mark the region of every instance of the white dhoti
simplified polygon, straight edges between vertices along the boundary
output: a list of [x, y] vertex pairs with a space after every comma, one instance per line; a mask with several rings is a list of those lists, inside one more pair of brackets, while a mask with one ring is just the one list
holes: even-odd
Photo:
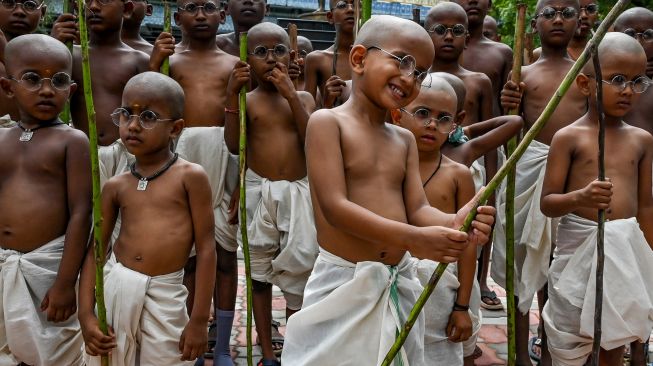
[[52, 323], [47, 321], [46, 314], [40, 310], [41, 303], [56, 279], [64, 248], [64, 237], [62, 236], [31, 252], [21, 253], [11, 250], [0, 249], [0, 366], [13, 366], [22, 362], [34, 366], [50, 365], [54, 366], [83, 365], [82, 352], [83, 341], [76, 313], [63, 323]]
[[[547, 280], [547, 276], [551, 251], [552, 231], [552, 220], [541, 213], [540, 206], [540, 199], [549, 146], [534, 140], [516, 165], [515, 217], [515, 291], [519, 299], [518, 309], [524, 314], [529, 310], [536, 292], [543, 287]], [[506, 251], [505, 230], [506, 219], [505, 214], [505, 198], [502, 197], [497, 209], [497, 219], [493, 247], [491, 275], [498, 284], [505, 288]], [[499, 194], [505, 197], [505, 190]]]
[[[571, 214], [561, 218], [554, 260], [549, 273], [549, 299], [544, 308], [543, 316], [549, 347], [554, 365], [583, 366], [592, 350], [594, 322], [597, 223]], [[609, 221], [605, 223], [604, 246], [605, 251], [601, 347], [610, 350], [637, 340], [642, 342], [647, 340], [653, 327], [653, 254], [644, 237], [635, 218]]]
[[[440, 279], [434, 291], [425, 305], [423, 311], [425, 321], [424, 352], [425, 364], [432, 365], [463, 366], [463, 343], [449, 342], [446, 330], [453, 307], [456, 300], [459, 283], [455, 264], [450, 264]], [[426, 286], [438, 263], [430, 260], [417, 260], [417, 277], [422, 286]]]
[[231, 197], [238, 183], [238, 157], [230, 153], [224, 141], [224, 127], [191, 127], [183, 130], [176, 145], [176, 151], [180, 157], [190, 162], [198, 164], [203, 167], [208, 176], [212, 191], [215, 227], [214, 236], [217, 243], [224, 249], [230, 252], [235, 252], [238, 247], [236, 236], [238, 225], [228, 224], [228, 210]]
[[[188, 292], [182, 283], [183, 277], [183, 269], [174, 273], [152, 277], [125, 267], [116, 261], [113, 253], [104, 267], [104, 286], [107, 315], [107, 321], [115, 331], [117, 347], [111, 353], [110, 364], [114, 366], [155, 365], [159, 366], [174, 365], [193, 365], [192, 361], [184, 362], [180, 361], [179, 341], [183, 330], [189, 321], [185, 303]], [[88, 366], [100, 365], [100, 357], [85, 356]]]
[[[304, 304], [301, 310], [289, 318], [282, 357], [282, 365], [289, 366], [322, 365], [355, 366], [378, 366], [385, 357], [423, 288], [415, 276], [415, 263], [407, 253], [397, 266], [388, 266], [378, 262], [366, 262], [352, 263], [325, 251], [321, 250], [306, 288]], [[425, 366], [423, 349], [424, 335], [424, 316], [420, 315], [393, 365]]]
[[[319, 250], [317, 242], [308, 182], [306, 178], [296, 181], [273, 181], [260, 177], [250, 169], [246, 174], [246, 195], [247, 229], [251, 261], [252, 277], [256, 281], [270, 283], [279, 287], [284, 294], [289, 309], [297, 310], [301, 308], [304, 290]], [[238, 231], [239, 244], [242, 239]]]
[[12, 120], [9, 114], [7, 114], [5, 115], [0, 117], [0, 128], [10, 128], [16, 125], [16, 122]]

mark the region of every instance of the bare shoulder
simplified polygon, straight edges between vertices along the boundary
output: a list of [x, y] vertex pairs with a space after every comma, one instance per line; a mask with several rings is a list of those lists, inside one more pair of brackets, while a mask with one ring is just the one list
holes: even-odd
[[188, 179], [194, 182], [199, 182], [205, 180], [208, 182], [208, 178], [206, 173], [203, 167], [198, 164], [187, 161], [179, 157], [177, 163], [177, 168], [180, 172], [184, 180]]
[[304, 105], [313, 105], [314, 107], [315, 101], [315, 100], [312, 95], [308, 92], [304, 91], [297, 91], [297, 93], [300, 99]]
[[405, 128], [388, 123], [385, 124], [385, 127], [394, 132], [406, 145], [408, 147], [412, 145], [416, 145], [415, 138], [412, 132]]
[[339, 117], [336, 109], [319, 109], [310, 115], [308, 123], [308, 126], [313, 129], [332, 128], [338, 128], [340, 118]]
[[641, 128], [628, 124], [624, 122], [621, 127], [626, 131], [628, 135], [632, 136], [633, 140], [639, 144], [647, 149], [653, 150], [653, 136], [647, 131]]
[[314, 65], [317, 64], [322, 64], [332, 59], [333, 55], [333, 53], [325, 50], [317, 50], [308, 54], [306, 58], [306, 63], [308, 64], [309, 63]]
[[88, 146], [89, 140], [86, 134], [82, 131], [78, 129], [68, 126], [63, 126], [63, 128], [57, 129], [57, 131], [62, 139], [66, 142], [70, 144], [78, 144]]
[[555, 146], [559, 148], [561, 146], [573, 146], [577, 145], [578, 140], [584, 135], [595, 132], [589, 130], [583, 122], [582, 118], [562, 128], [555, 133], [552, 140], [551, 145], [552, 147]]
[[447, 163], [449, 167], [450, 173], [455, 179], [459, 181], [465, 179], [472, 179], [472, 175], [470, 169], [466, 166], [451, 159], [443, 155], [442, 157]]
[[233, 32], [229, 33], [228, 33], [217, 35], [216, 38], [216, 43], [219, 48], [222, 49], [231, 43], [231, 39], [233, 38]]

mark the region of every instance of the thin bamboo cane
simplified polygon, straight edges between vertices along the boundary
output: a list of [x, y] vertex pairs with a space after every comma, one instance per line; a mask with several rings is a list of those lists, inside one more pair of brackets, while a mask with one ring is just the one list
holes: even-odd
[[[97, 131], [91, 81], [91, 76], [89, 54], [89, 44], [84, 9], [84, 1], [77, 1], [78, 6], [80, 41], [82, 60], [83, 86], [89, 131], [91, 166], [92, 174], [93, 210], [94, 255], [96, 268], [95, 275], [95, 296], [99, 326], [100, 330], [106, 335], [108, 334], [108, 329], [106, 317], [106, 310], [104, 296], [104, 291], [103, 270], [105, 258], [105, 252], [102, 238], [101, 187], [100, 189]], [[108, 366], [109, 362], [108, 356], [101, 356], [101, 365]]]
[[[248, 366], [253, 366], [252, 331], [252, 311], [253, 307], [252, 290], [252, 286], [249, 245], [247, 233], [246, 188], [245, 178], [246, 170], [247, 134], [246, 130], [247, 126], [246, 119], [246, 100], [247, 86], [243, 86], [240, 91], [239, 96], [239, 124], [240, 128], [239, 145], [239, 173], [240, 189], [239, 212], [240, 228], [242, 239], [242, 246], [245, 264], [247, 312], [246, 319], [247, 361]], [[247, 61], [247, 33], [240, 33], [240, 57], [241, 61]]]
[[[515, 299], [514, 266], [515, 235], [514, 218], [515, 206], [514, 208], [516, 177], [516, 166], [509, 170], [507, 177], [506, 198], [505, 212], [506, 218], [506, 273], [508, 341], [508, 366], [516, 366], [516, 308]], [[521, 69], [523, 61], [524, 41], [526, 9], [526, 4], [521, 3], [517, 5], [517, 17], [514, 40], [515, 39], [512, 71], [511, 76], [511, 80], [518, 85], [521, 81]], [[507, 156], [510, 157], [513, 153], [517, 144], [517, 137], [515, 136], [508, 141], [507, 148]], [[518, 115], [518, 109], [509, 110], [509, 115]]]
[[[167, 1], [164, 1], [164, 19], [163, 32], [171, 33], [171, 10], [169, 5]], [[169, 77], [170, 70], [169, 57], [166, 57], [161, 67], [161, 73]]]
[[354, 17], [355, 21], [354, 30], [354, 40], [357, 36], [357, 35], [359, 28], [361, 24], [361, 1], [359, 0], [354, 0]]
[[372, 12], [372, 0], [362, 0], [362, 20], [361, 25], [363, 24], [371, 18]]
[[339, 35], [340, 28], [338, 23], [334, 24], [335, 31], [334, 48], [333, 52], [332, 71], [332, 75], [337, 75], [337, 66], [338, 50], [340, 38]]
[[[517, 162], [548, 121], [563, 97], [570, 87], [589, 57], [590, 50], [600, 42], [617, 17], [625, 8], [631, 0], [619, 0], [613, 7], [588, 43], [585, 49], [569, 71], [537, 120], [526, 134], [521, 142], [516, 148], [514, 153], [499, 170], [495, 176], [488, 184], [485, 190], [474, 207], [466, 217], [460, 231], [468, 232], [477, 213], [477, 208], [486, 202], [498, 185], [506, 176], [509, 170], [515, 167]], [[388, 366], [402, 347], [408, 335], [426, 302], [446, 269], [447, 264], [439, 263], [410, 313], [395, 342], [387, 354], [381, 365]]]
[[[290, 40], [290, 44], [291, 48], [294, 52], [295, 56], [295, 61], [298, 57], [298, 54], [297, 25], [293, 23], [289, 23], [291, 24], [288, 24], [288, 32]], [[294, 87], [297, 88], [298, 86], [298, 79], [294, 79], [293, 82]]]
[[[594, 325], [592, 356], [591, 366], [598, 366], [602, 331], [602, 312], [603, 290], [604, 249], [604, 236], [605, 210], [599, 209], [598, 214], [597, 254], [596, 283]], [[596, 90], [596, 101], [598, 113], [599, 124], [598, 145], [599, 149], [598, 166], [598, 180], [605, 181], [605, 161], [604, 157], [605, 149], [605, 121], [602, 102], [603, 101], [602, 84], [602, 73], [598, 53], [598, 45], [593, 50], [593, 63], [595, 72]]]
[[[70, 124], [71, 122], [70, 102], [68, 99], [65, 104], [62, 112], [60, 115], [60, 119], [65, 123]], [[74, 5], [72, 4], [72, 0], [64, 0], [63, 3], [62, 13], [66, 14], [68, 13], [72, 14], [74, 11]], [[72, 55], [73, 52], [73, 41], [69, 41], [65, 43]]]

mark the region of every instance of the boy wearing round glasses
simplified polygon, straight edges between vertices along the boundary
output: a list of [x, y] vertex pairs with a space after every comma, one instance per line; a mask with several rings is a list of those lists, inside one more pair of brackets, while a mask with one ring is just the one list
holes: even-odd
[[[4, 61], [4, 48], [7, 42], [18, 36], [34, 32], [38, 26], [39, 22], [46, 12], [46, 6], [41, 0], [27, 0], [23, 1], [9, 0], [0, 0], [0, 76], [6, 76]], [[19, 120], [19, 113], [18, 108], [14, 101], [7, 97], [5, 93], [0, 93], [0, 127], [4, 126], [9, 127], [13, 125], [15, 120]]]
[[[539, 201], [551, 138], [556, 132], [581, 117], [587, 110], [587, 99], [576, 85], [572, 85], [545, 126], [536, 137], [517, 164], [515, 211], [515, 259], [515, 274], [517, 283], [516, 291], [519, 310], [516, 317], [517, 329], [517, 363], [524, 364], [530, 363], [529, 346], [535, 358], [541, 354], [542, 361], [548, 364], [548, 353], [541, 346], [544, 336], [528, 339], [529, 331], [528, 313], [535, 293], [541, 290], [546, 283], [551, 249], [555, 242], [556, 222], [541, 213]], [[511, 80], [505, 84], [501, 99], [504, 110], [518, 108], [528, 130], [537, 119], [574, 62], [568, 55], [567, 48], [578, 27], [580, 6], [578, 0], [539, 0], [536, 7], [536, 13], [530, 25], [539, 35], [542, 46], [541, 56], [536, 62], [522, 68], [522, 84], [518, 87]], [[495, 233], [495, 246], [502, 248], [494, 251], [492, 261], [492, 276], [500, 285], [505, 286], [505, 222], [505, 213], [500, 208]]]
[[[412, 256], [450, 263], [457, 261], [465, 249], [487, 241], [495, 210], [486, 206], [481, 207], [469, 235], [456, 230], [470, 207], [469, 203], [456, 215], [447, 215], [429, 205], [420, 179], [418, 152], [413, 135], [409, 131], [384, 122], [388, 110], [403, 108], [416, 98], [430, 68], [434, 52], [428, 33], [413, 21], [389, 16], [377, 16], [368, 21], [361, 29], [349, 57], [353, 77], [351, 97], [343, 105], [314, 112], [308, 125], [306, 148], [308, 168], [320, 253], [306, 288], [302, 309], [289, 319], [282, 362], [289, 365], [333, 364], [378, 365], [387, 353], [423, 287], [417, 282]], [[410, 365], [432, 364], [424, 359], [424, 320], [421, 316], [397, 358]]]
[[[123, 17], [130, 17], [133, 10], [133, 2], [124, 0], [83, 0], [89, 35], [91, 74], [94, 101], [98, 134], [98, 143], [102, 146], [110, 145], [119, 139], [118, 129], [111, 121], [110, 114], [120, 103], [122, 91], [128, 80], [135, 75], [148, 70], [149, 55], [130, 47], [121, 40], [121, 30]], [[55, 23], [52, 30], [52, 36], [63, 42], [77, 37], [78, 29], [74, 16], [70, 14], [62, 14]], [[82, 87], [71, 97], [71, 110], [73, 125], [88, 134], [88, 124]], [[82, 81], [82, 70], [81, 49], [76, 45], [73, 52], [73, 79]]]
[[274, 338], [275, 348], [271, 334], [271, 307], [272, 283], [280, 288], [286, 299], [286, 316], [290, 316], [301, 308], [305, 285], [314, 263], [318, 251], [306, 170], [304, 143], [307, 119], [315, 107], [313, 98], [309, 93], [295, 90], [288, 73], [291, 54], [289, 36], [284, 30], [274, 23], [261, 23], [251, 28], [248, 34], [248, 63], [238, 61], [229, 80], [225, 128], [225, 141], [232, 154], [238, 154], [239, 127], [238, 114], [238, 93], [241, 87], [249, 82], [252, 75], [256, 80], [258, 86], [247, 94], [247, 103], [239, 108], [247, 108], [247, 135], [248, 140], [246, 184], [248, 230], [254, 287], [254, 312], [263, 358], [259, 364], [266, 365], [278, 365], [279, 340]]
[[597, 49], [601, 65], [603, 97], [602, 104], [605, 121], [605, 167], [606, 181], [597, 181], [599, 148], [597, 142], [599, 123], [596, 94], [596, 73], [589, 61], [575, 82], [589, 101], [588, 111], [578, 120], [555, 133], [551, 145], [541, 198], [542, 212], [550, 217], [561, 217], [553, 260], [549, 273], [549, 299], [544, 308], [543, 317], [548, 337], [548, 345], [554, 365], [583, 366], [591, 353], [593, 341], [597, 220], [597, 209], [605, 209], [605, 257], [603, 299], [603, 332], [601, 340], [600, 365], [619, 365], [623, 363], [624, 346], [634, 341], [644, 342], [649, 338], [653, 324], [653, 287], [649, 280], [653, 275], [653, 197], [651, 192], [653, 153], [653, 136], [641, 129], [626, 124], [623, 118], [650, 85], [645, 73], [646, 55], [641, 46], [632, 38], [617, 32], [607, 34]]
[[[215, 278], [216, 259], [211, 188], [204, 168], [178, 157], [170, 148], [172, 142], [183, 130], [184, 93], [177, 82], [159, 73], [147, 72], [135, 76], [126, 84], [120, 106], [111, 115], [112, 121], [118, 126], [123, 144], [135, 158], [128, 171], [113, 177], [106, 182], [102, 190], [103, 243], [109, 243], [119, 213], [121, 217], [120, 232], [112, 246], [108, 246], [104, 266], [104, 292], [107, 308], [107, 320], [112, 330], [106, 337], [100, 330], [95, 313], [94, 281], [96, 264], [92, 249], [88, 251], [80, 279], [79, 316], [85, 343], [87, 365], [100, 365], [100, 356], [109, 354], [113, 365], [191, 365], [207, 348], [207, 327]], [[193, 246], [197, 254], [196, 281], [192, 311], [187, 312], [186, 299], [189, 294], [183, 283], [184, 268]]]
[[0, 154], [13, 157], [0, 162], [0, 235], [0, 291], [3, 295], [0, 307], [0, 364], [57, 365], [83, 365], [81, 351], [83, 343], [76, 315], [77, 303], [76, 284], [88, 241], [91, 224], [91, 184], [88, 140], [84, 134], [63, 124], [58, 118], [68, 97], [77, 87], [71, 80], [72, 60], [70, 53], [63, 44], [46, 35], [22, 35], [11, 40], [6, 47], [7, 77], [0, 80], [3, 90], [18, 106], [21, 118], [15, 127], [0, 129]]

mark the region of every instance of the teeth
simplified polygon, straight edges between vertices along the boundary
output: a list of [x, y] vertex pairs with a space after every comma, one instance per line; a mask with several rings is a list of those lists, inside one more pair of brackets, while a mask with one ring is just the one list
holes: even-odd
[[405, 93], [401, 91], [401, 90], [396, 87], [392, 85], [390, 87], [393, 92], [394, 93], [402, 97], [405, 97]]

